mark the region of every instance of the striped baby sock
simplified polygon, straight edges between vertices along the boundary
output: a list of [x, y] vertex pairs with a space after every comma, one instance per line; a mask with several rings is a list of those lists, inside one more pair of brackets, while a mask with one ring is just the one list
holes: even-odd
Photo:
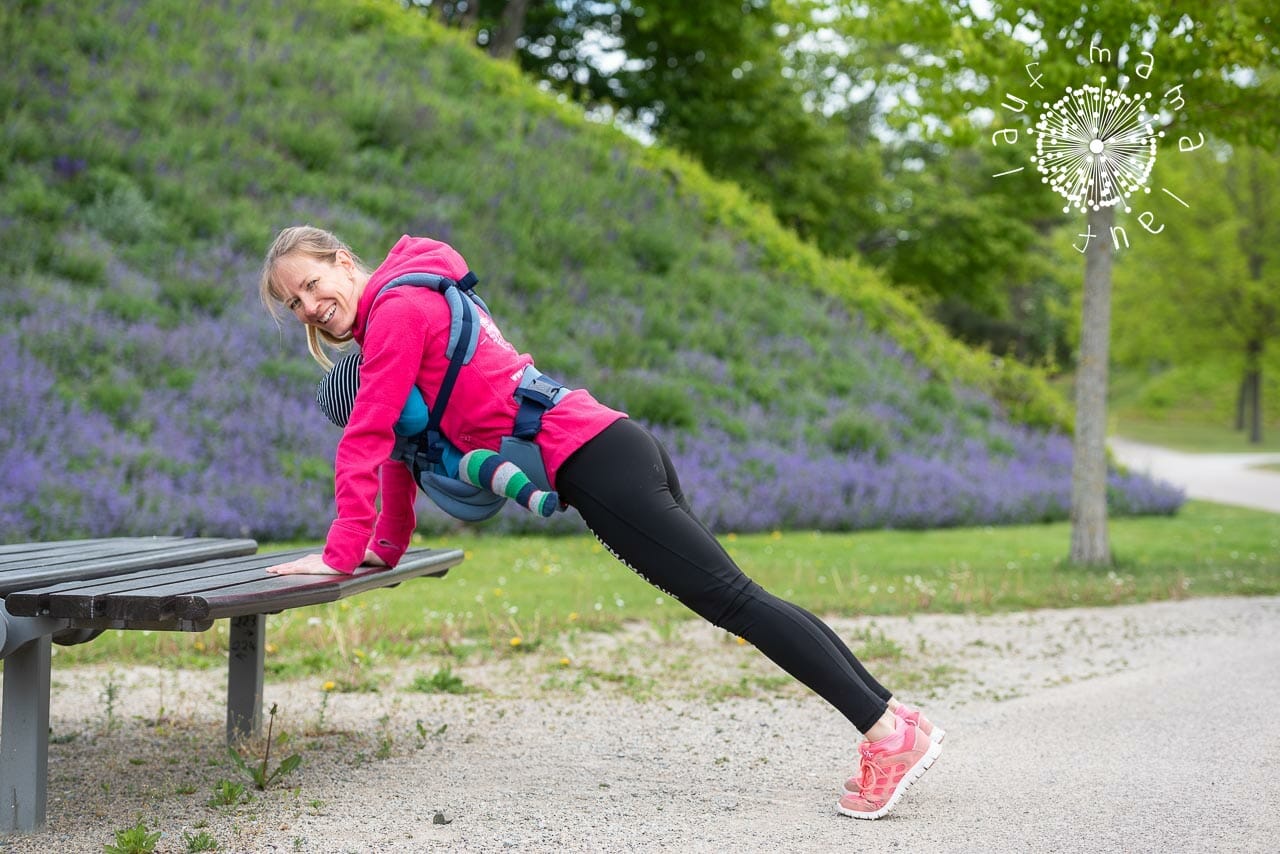
[[523, 470], [494, 451], [479, 449], [465, 454], [459, 463], [459, 476], [464, 482], [514, 500], [531, 512], [549, 518], [559, 506], [558, 493], [539, 490], [529, 479]]

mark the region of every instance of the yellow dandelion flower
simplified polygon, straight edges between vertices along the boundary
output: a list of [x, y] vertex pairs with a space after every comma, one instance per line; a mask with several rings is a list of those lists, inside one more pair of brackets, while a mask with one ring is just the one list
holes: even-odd
[[782, 532], [779, 530], [773, 530], [770, 535], [771, 539], [778, 540], [782, 538]]
[[196, 640], [193, 645], [193, 647], [196, 651], [201, 652], [205, 651], [206, 647], [205, 642], [198, 640]]
[[562, 667], [566, 667], [570, 666], [571, 662], [568, 657], [562, 657], [559, 662]]
[[512, 637], [509, 642], [511, 647], [515, 648], [520, 646], [523, 640], [519, 637]]
[[580, 615], [576, 612], [571, 612], [568, 616], [568, 620], [571, 622], [577, 621]]
[[323, 683], [322, 690], [326, 692], [332, 692], [336, 687], [336, 682], [330, 680]]
[[268, 653], [273, 654], [278, 651], [278, 647], [273, 643], [267, 643], [265, 646], [265, 651]]
[[366, 654], [363, 650], [357, 649], [354, 652], [355, 657], [362, 660], [366, 658]]

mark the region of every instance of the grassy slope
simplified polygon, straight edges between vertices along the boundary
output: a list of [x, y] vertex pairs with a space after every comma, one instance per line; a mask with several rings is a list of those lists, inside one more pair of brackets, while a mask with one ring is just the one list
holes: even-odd
[[[725, 427], [742, 429], [737, 413], [795, 395], [797, 415], [817, 413], [822, 399], [867, 391], [850, 373], [893, 370], [882, 365], [838, 369], [850, 356], [825, 342], [881, 330], [939, 379], [985, 390], [1005, 404], [1012, 418], [1042, 425], [1066, 424], [1065, 408], [1034, 373], [1011, 363], [996, 364], [954, 342], [869, 269], [855, 262], [827, 259], [778, 226], [765, 209], [671, 152], [643, 148], [609, 128], [601, 128], [418, 14], [382, 0], [304, 2], [195, 4], [155, 0], [99, 3], [92, 15], [77, 4], [26, 2], [0, 11], [8, 70], [0, 87], [6, 109], [2, 145], [4, 268], [39, 297], [74, 303], [87, 299], [125, 319], [154, 318], [170, 323], [191, 312], [213, 312], [251, 282], [254, 262], [277, 227], [301, 220], [332, 227], [372, 258], [401, 232], [429, 233], [456, 243], [483, 276], [492, 302], [513, 335], [553, 369], [583, 381], [616, 380], [625, 402], [678, 422], [688, 413], [670, 413], [667, 384], [696, 390]], [[681, 362], [689, 344], [728, 366], [730, 382], [708, 381]], [[158, 283], [160, 297], [154, 303], [119, 286], [123, 271]], [[917, 398], [926, 384], [905, 365], [886, 380]], [[833, 297], [865, 321], [852, 327], [826, 301]], [[221, 270], [193, 262], [216, 254]], [[786, 342], [805, 339], [798, 356]]]
[[1235, 396], [1240, 378], [1237, 360], [1209, 357], [1184, 365], [1147, 373], [1131, 369], [1116, 370], [1113, 378], [1111, 401], [1111, 431], [1120, 436], [1195, 452], [1255, 452], [1280, 450], [1280, 354], [1273, 354], [1263, 367], [1263, 443], [1256, 445], [1249, 442], [1247, 431], [1234, 430], [1236, 400]]

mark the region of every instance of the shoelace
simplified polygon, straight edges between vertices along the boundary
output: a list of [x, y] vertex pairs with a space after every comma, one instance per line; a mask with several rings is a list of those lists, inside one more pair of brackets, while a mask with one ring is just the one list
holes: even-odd
[[859, 796], [866, 799], [881, 778], [887, 778], [887, 773], [872, 761], [870, 757], [864, 753], [859, 782]]

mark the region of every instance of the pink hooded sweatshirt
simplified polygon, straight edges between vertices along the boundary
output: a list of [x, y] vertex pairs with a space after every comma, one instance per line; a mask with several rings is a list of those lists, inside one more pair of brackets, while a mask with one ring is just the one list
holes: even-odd
[[[393, 427], [414, 384], [432, 408], [449, 362], [445, 352], [451, 317], [445, 298], [427, 287], [399, 286], [378, 297], [381, 286], [404, 273], [427, 272], [459, 280], [469, 271], [464, 259], [448, 245], [431, 239], [403, 236], [372, 275], [360, 299], [353, 334], [363, 353], [359, 388], [348, 424], [338, 445], [335, 464], [337, 517], [328, 533], [323, 561], [334, 569], [351, 574], [362, 562], [368, 548], [393, 567], [406, 550], [416, 522], [413, 504], [417, 487], [407, 466], [389, 459], [394, 443]], [[440, 428], [463, 453], [477, 449], [498, 450], [502, 437], [511, 434], [518, 405], [514, 393], [523, 372], [534, 360], [511, 346], [484, 311], [478, 312], [481, 329], [474, 358], [460, 370]], [[546, 412], [537, 438], [553, 489], [560, 467], [573, 453], [625, 414], [600, 404], [586, 390], [568, 392], [554, 408]], [[380, 486], [382, 495], [381, 515], [374, 509]]]

